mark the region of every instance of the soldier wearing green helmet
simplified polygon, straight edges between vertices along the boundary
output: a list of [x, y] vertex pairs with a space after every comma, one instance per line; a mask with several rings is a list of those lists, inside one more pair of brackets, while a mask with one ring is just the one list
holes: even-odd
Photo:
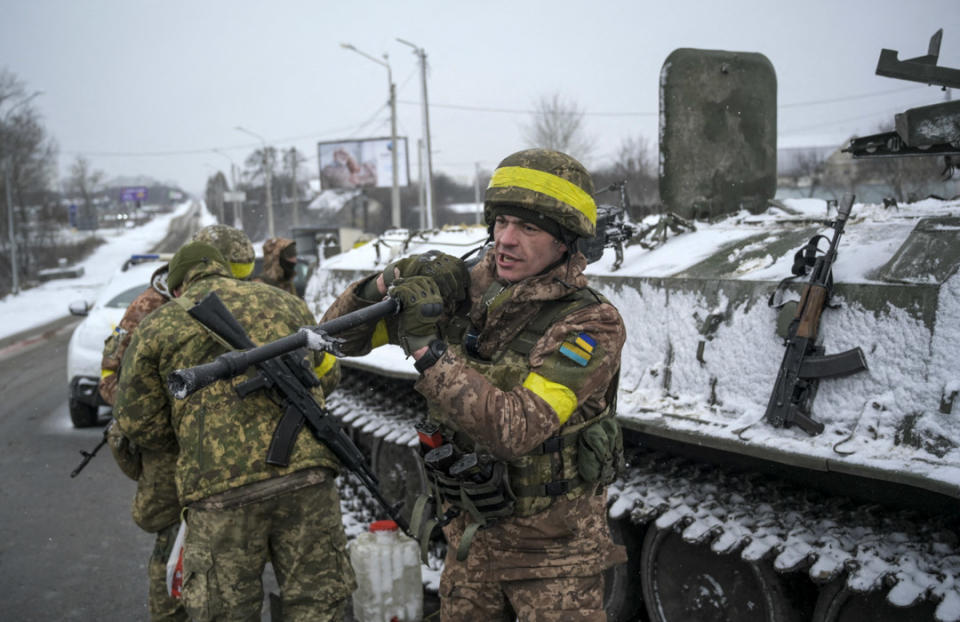
[[433, 253], [405, 258], [350, 286], [323, 316], [328, 320], [391, 295], [402, 303], [399, 316], [341, 334], [347, 354], [362, 354], [387, 341], [401, 345], [421, 375], [415, 386], [427, 401], [423, 434], [424, 463], [433, 491], [419, 502], [411, 520], [423, 542], [439, 524], [447, 538], [448, 552], [440, 584], [442, 620], [506, 619], [511, 611], [520, 619], [603, 620], [603, 570], [627, 559], [623, 547], [613, 544], [606, 521], [606, 489], [622, 466], [622, 436], [613, 415], [625, 329], [618, 310], [586, 284], [584, 255], [577, 250], [576, 240], [595, 235], [596, 215], [591, 176], [579, 162], [567, 154], [545, 149], [529, 149], [509, 155], [497, 166], [485, 195], [484, 213], [494, 245], [469, 272], [460, 259]]
[[221, 223], [204, 227], [193, 236], [192, 241], [209, 244], [217, 249], [227, 261], [231, 272], [236, 279], [248, 279], [253, 271], [255, 263], [255, 251], [249, 238], [244, 232], [236, 228]]
[[[284, 411], [264, 389], [241, 398], [230, 382], [217, 383], [184, 400], [174, 400], [165, 383], [169, 372], [207, 362], [226, 352], [226, 344], [187, 313], [193, 304], [215, 292], [253, 341], [269, 342], [317, 322], [303, 300], [269, 285], [236, 279], [232, 264], [246, 255], [225, 256], [220, 249], [228, 236], [219, 236], [211, 243], [193, 241], [183, 246], [170, 262], [167, 283], [174, 299], [146, 316], [133, 334], [124, 360], [116, 397], [115, 420], [121, 434], [147, 455], [164, 456], [171, 468], [162, 490], [173, 494], [174, 520], [185, 519], [182, 600], [165, 599], [179, 605], [175, 618], [160, 618], [151, 604], [151, 619], [189, 619], [194, 620], [259, 619], [263, 591], [261, 577], [266, 561], [270, 561], [278, 577], [285, 620], [342, 620], [346, 600], [356, 584], [348, 561], [335, 478], [340, 465], [330, 450], [305, 431], [296, 434], [288, 466], [274, 466], [263, 460]], [[314, 395], [321, 402], [339, 381], [339, 364], [330, 353], [309, 353], [304, 359], [319, 379]], [[156, 582], [151, 573], [151, 603]]]

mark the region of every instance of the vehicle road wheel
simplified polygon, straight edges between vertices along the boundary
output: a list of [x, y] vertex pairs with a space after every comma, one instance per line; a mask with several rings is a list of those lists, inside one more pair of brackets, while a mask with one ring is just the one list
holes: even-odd
[[624, 545], [628, 555], [628, 562], [609, 568], [604, 574], [604, 608], [607, 614], [608, 622], [631, 622], [640, 619], [640, 612], [643, 606], [640, 591], [635, 588], [640, 580], [640, 558], [638, 554], [642, 537], [642, 527], [632, 523], [628, 517], [621, 519], [608, 519], [612, 539], [615, 543]]
[[74, 399], [69, 399], [69, 414], [74, 427], [79, 428], [91, 427], [97, 425], [98, 421], [98, 408]]
[[414, 505], [418, 497], [428, 489], [427, 479], [416, 449], [408, 446], [402, 446], [376, 438], [372, 452], [372, 469], [379, 482], [381, 492], [388, 502], [395, 504], [401, 501], [400, 514], [409, 523]]
[[789, 600], [789, 590], [781, 576], [776, 574], [769, 564], [746, 562], [737, 555], [719, 555], [710, 550], [708, 546], [688, 544], [673, 529], [660, 529], [651, 524], [644, 540], [641, 558], [641, 584], [647, 612], [651, 622], [711, 622], [723, 620], [753, 620], [771, 622], [792, 622], [802, 617]]

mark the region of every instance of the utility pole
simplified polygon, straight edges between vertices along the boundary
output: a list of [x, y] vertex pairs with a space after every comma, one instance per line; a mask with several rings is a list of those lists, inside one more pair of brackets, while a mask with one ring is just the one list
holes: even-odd
[[374, 62], [383, 66], [387, 69], [389, 89], [389, 101], [391, 112], [391, 147], [392, 169], [391, 216], [391, 225], [395, 228], [401, 228], [401, 216], [399, 188], [398, 146], [396, 128], [396, 89], [392, 79], [392, 74], [387, 54], [383, 54], [383, 61], [356, 48], [350, 43], [340, 43], [342, 48], [355, 52]]
[[262, 144], [262, 155], [265, 179], [266, 203], [268, 226], [268, 237], [274, 237], [274, 220], [272, 200], [271, 179], [272, 164], [265, 139], [261, 136], [241, 126], [236, 126], [235, 129], [252, 136], [260, 140]]
[[397, 41], [413, 48], [415, 54], [419, 59], [421, 74], [422, 102], [422, 118], [426, 157], [426, 198], [427, 228], [433, 228], [435, 220], [435, 213], [433, 205], [432, 180], [432, 151], [430, 133], [428, 97], [427, 92], [427, 78], [426, 74], [427, 66], [426, 53], [424, 49], [408, 41], [398, 38]]
[[419, 195], [419, 202], [420, 206], [419, 215], [419, 228], [422, 230], [426, 229], [426, 186], [424, 182], [423, 159], [423, 139], [418, 139], [417, 143], [418, 169], [418, 178], [420, 182]]
[[480, 186], [480, 162], [475, 162], [475, 202], [477, 205], [477, 211], [476, 216], [478, 225], [483, 222], [483, 207], [482, 196]]
[[297, 152], [295, 147], [291, 147], [289, 152], [291, 168], [292, 188], [292, 197], [293, 203], [292, 207], [293, 213], [293, 227], [299, 227], [299, 216], [296, 175], [299, 162]]
[[5, 164], [5, 182], [6, 198], [8, 218], [8, 227], [11, 255], [12, 293], [15, 295], [19, 293], [19, 278], [18, 255], [14, 225], [14, 217], [11, 187], [12, 182], [11, 177], [12, 159], [12, 155], [8, 155]]

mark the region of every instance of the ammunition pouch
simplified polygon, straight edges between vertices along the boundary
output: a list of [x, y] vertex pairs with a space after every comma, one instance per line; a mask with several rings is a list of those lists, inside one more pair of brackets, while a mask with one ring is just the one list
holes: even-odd
[[[426, 548], [433, 530], [436, 526], [442, 526], [461, 513], [466, 512], [470, 518], [457, 549], [457, 560], [465, 561], [472, 540], [477, 530], [491, 525], [499, 519], [513, 514], [515, 498], [508, 481], [506, 463], [497, 461], [489, 463], [471, 472], [455, 477], [437, 469], [427, 468], [427, 474], [431, 483], [431, 494], [423, 495], [417, 500], [412, 517], [411, 530], [421, 543], [421, 555], [425, 558]], [[450, 509], [441, 517], [438, 505], [448, 504]]]
[[586, 482], [603, 486], [612, 483], [624, 467], [623, 436], [619, 424], [613, 416], [607, 415], [590, 421], [589, 425], [582, 430], [578, 439], [577, 466], [580, 477]]

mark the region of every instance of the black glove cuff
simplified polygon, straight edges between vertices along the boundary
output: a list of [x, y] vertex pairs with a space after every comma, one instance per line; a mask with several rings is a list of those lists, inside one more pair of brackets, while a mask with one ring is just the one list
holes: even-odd
[[416, 370], [421, 374], [427, 369], [435, 364], [447, 350], [447, 346], [446, 342], [440, 339], [434, 339], [429, 345], [427, 350], [421, 358], [416, 361], [414, 365]]

